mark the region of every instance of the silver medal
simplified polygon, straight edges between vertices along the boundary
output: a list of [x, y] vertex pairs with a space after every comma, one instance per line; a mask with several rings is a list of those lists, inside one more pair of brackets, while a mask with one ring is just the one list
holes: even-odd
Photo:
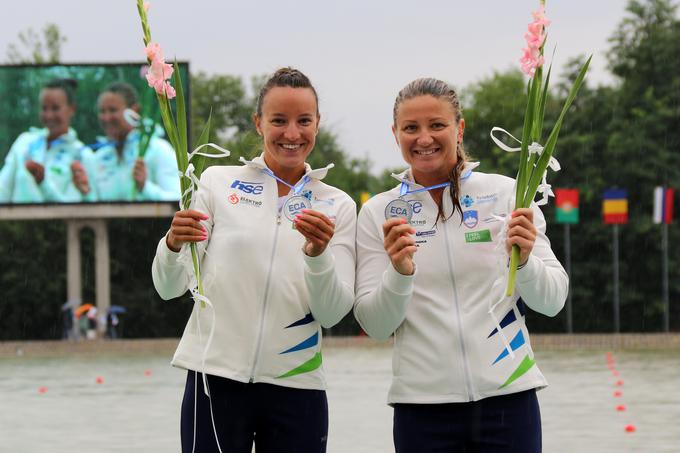
[[386, 220], [393, 218], [405, 218], [410, 223], [413, 213], [413, 209], [411, 205], [405, 200], [401, 198], [398, 198], [388, 203], [385, 209], [385, 216]]
[[296, 195], [292, 196], [285, 201], [283, 208], [283, 212], [286, 218], [292, 221], [294, 220], [296, 215], [300, 214], [303, 209], [311, 209], [312, 207], [311, 203], [308, 199], [300, 195]]

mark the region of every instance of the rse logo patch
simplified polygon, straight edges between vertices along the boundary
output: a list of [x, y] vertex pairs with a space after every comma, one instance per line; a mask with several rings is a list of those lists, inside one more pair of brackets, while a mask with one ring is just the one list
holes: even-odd
[[258, 195], [262, 193], [264, 189], [263, 184], [254, 182], [248, 182], [237, 180], [235, 180], [230, 187], [238, 190], [248, 194]]

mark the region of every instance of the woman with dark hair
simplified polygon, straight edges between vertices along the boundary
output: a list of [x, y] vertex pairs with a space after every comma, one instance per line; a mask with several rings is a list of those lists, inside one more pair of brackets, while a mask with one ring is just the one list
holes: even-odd
[[[398, 186], [367, 201], [359, 215], [357, 231], [357, 296], [354, 313], [361, 326], [370, 336], [384, 340], [394, 333], [393, 380], [387, 401], [394, 406], [394, 441], [397, 453], [461, 452], [468, 451], [533, 453], [541, 451], [541, 426], [539, 409], [535, 391], [548, 384], [536, 365], [523, 315], [525, 306], [551, 317], [560, 312], [567, 294], [568, 280], [545, 235], [545, 219], [537, 206], [513, 211], [514, 179], [473, 171], [479, 164], [468, 161], [463, 145], [465, 123], [456, 92], [443, 81], [428, 78], [415, 80], [401, 90], [394, 104], [393, 134], [409, 169], [396, 177]], [[516, 244], [521, 249], [515, 294], [504, 298], [509, 249]]]
[[96, 174], [90, 176], [99, 201], [161, 201], [180, 200], [180, 189], [177, 164], [174, 151], [170, 144], [162, 138], [163, 131], [160, 126], [156, 127], [146, 149], [140, 149], [140, 140], [139, 121], [145, 121], [139, 115], [138, 95], [134, 87], [126, 83], [116, 82], [105, 88], [98, 98], [98, 115], [100, 124], [106, 136], [101, 138], [96, 146], [95, 159]]
[[321, 348], [321, 327], [332, 327], [352, 309], [354, 294], [356, 204], [345, 192], [321, 182], [332, 165], [314, 170], [305, 162], [315, 145], [320, 119], [317, 94], [308, 78], [298, 70], [285, 68], [278, 70], [261, 88], [253, 121], [263, 141], [264, 153], [241, 166], [210, 166], [202, 174], [194, 209], [176, 212], [168, 234], [159, 242], [152, 271], [155, 287], [164, 300], [180, 296], [196, 285], [185, 269], [187, 243], [199, 243], [204, 293], [211, 303], [196, 303], [173, 360], [173, 365], [188, 370], [182, 410], [182, 448], [184, 452], [250, 452], [254, 441], [258, 453], [320, 453], [326, 451], [328, 416]]
[[72, 79], [55, 79], [45, 84], [40, 92], [40, 120], [44, 128], [32, 128], [18, 137], [10, 148], [0, 173], [0, 203], [36, 203], [92, 201], [94, 196], [91, 190], [87, 173], [80, 162], [88, 159], [92, 152], [79, 140], [75, 131], [69, 126], [76, 111], [75, 93], [78, 83]]

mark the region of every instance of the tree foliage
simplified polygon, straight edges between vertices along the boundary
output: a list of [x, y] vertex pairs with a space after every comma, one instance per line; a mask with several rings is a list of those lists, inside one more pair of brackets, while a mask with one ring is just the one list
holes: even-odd
[[58, 26], [53, 23], [48, 23], [42, 28], [42, 36], [31, 28], [29, 28], [19, 33], [18, 40], [18, 44], [11, 43], [7, 49], [7, 58], [10, 64], [29, 64], [33, 63], [42, 64], [49, 64], [60, 63], [62, 45], [68, 40], [61, 32]]

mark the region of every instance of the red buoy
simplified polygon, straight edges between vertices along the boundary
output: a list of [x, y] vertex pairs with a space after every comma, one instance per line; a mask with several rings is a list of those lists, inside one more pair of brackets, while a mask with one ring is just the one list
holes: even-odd
[[620, 391], [615, 391], [613, 394], [614, 397], [620, 397], [622, 396], [622, 392]]
[[624, 384], [623, 380], [617, 380], [615, 384], [616, 386], [620, 386], [619, 387], [624, 385]]
[[43, 394], [45, 394], [47, 392], [48, 388], [44, 386], [40, 386], [38, 389], [38, 393]]
[[636, 427], [634, 425], [630, 424], [631, 425], [626, 425], [625, 430], [628, 433], [632, 433], [636, 431]]
[[616, 410], [620, 412], [621, 412], [626, 410], [626, 406], [624, 405], [618, 405], [617, 407], [616, 405]]
[[99, 376], [97, 376], [96, 379], [96, 383], [99, 384], [103, 384], [104, 382], [104, 381], [103, 377]]

